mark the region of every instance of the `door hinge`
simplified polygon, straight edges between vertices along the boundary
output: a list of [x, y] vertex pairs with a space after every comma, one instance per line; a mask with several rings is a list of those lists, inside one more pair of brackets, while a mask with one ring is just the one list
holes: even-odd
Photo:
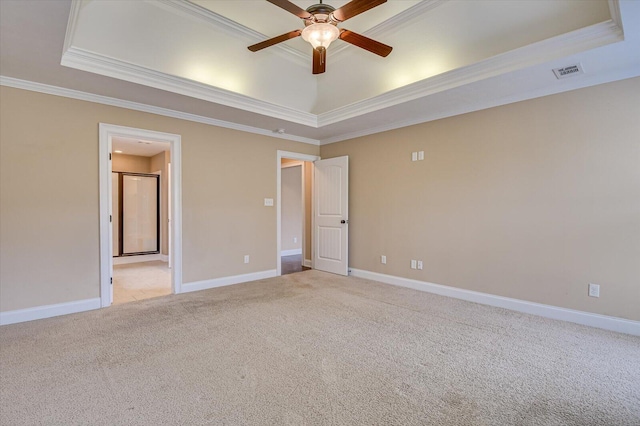
[[109, 153], [109, 160], [112, 160], [112, 155], [113, 154]]
[[113, 279], [111, 276], [110, 281], [111, 286], [113, 283]]
[[112, 222], [112, 215], [110, 215], [110, 222]]

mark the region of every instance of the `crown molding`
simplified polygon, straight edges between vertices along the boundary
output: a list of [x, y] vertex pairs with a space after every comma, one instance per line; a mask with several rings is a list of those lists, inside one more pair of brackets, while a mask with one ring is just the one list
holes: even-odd
[[509, 104], [579, 89], [640, 76], [640, 68], [638, 69], [626, 69], [609, 72], [605, 75], [583, 75], [580, 79], [572, 80], [564, 80], [560, 86], [551, 86], [510, 95], [495, 99], [484, 99], [468, 102], [462, 106], [455, 107], [432, 114], [425, 114], [411, 119], [369, 128], [320, 140], [320, 145], [326, 145], [356, 138], [398, 129], [428, 122]]
[[319, 140], [294, 135], [273, 133], [272, 131], [263, 129], [183, 112], [125, 100], [54, 86], [0, 75], [0, 86], [4, 86], [46, 94], [117, 107], [190, 121], [255, 134], [294, 141], [319, 146]]
[[623, 40], [622, 29], [612, 20], [604, 22], [545, 40], [495, 56], [486, 60], [447, 72], [398, 88], [375, 97], [353, 103], [318, 115], [254, 99], [250, 97], [183, 78], [156, 71], [71, 46], [63, 55], [61, 64], [67, 66], [165, 90], [176, 93], [316, 128], [322, 127], [467, 84], [575, 53]]
[[623, 40], [622, 30], [612, 19], [604, 22], [587, 27], [500, 54], [477, 63], [458, 68], [387, 92], [381, 95], [338, 108], [318, 115], [318, 127], [322, 127], [382, 109], [386, 108], [467, 84], [555, 59]]
[[619, 0], [608, 0], [609, 9], [611, 18], [613, 22], [614, 22], [624, 31], [621, 14], [620, 8], [620, 4]]
[[[194, 18], [213, 26], [217, 29], [222, 29], [232, 36], [238, 38], [244, 39], [251, 43], [254, 43], [265, 40], [270, 37], [261, 33], [187, 0], [156, 0], [150, 4], [160, 7], [164, 7], [175, 13], [180, 13], [189, 17]], [[273, 52], [278, 52], [293, 60], [297, 63], [305, 66], [309, 64], [309, 54], [306, 54], [285, 44], [272, 45]]]
[[61, 65], [156, 88], [215, 103], [248, 111], [313, 127], [317, 127], [317, 116], [313, 114], [255, 99], [251, 97], [208, 85], [184, 78], [160, 72], [75, 47], [70, 47], [62, 56]]
[[72, 45], [73, 36], [75, 35], [78, 20], [82, 6], [82, 0], [72, 0], [71, 5], [65, 36], [62, 53], [66, 52]]

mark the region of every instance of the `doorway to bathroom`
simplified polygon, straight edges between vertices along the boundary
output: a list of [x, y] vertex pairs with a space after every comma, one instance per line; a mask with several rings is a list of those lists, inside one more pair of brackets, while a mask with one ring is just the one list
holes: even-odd
[[181, 236], [179, 231], [180, 195], [179, 180], [180, 136], [150, 131], [101, 124], [100, 150], [101, 156], [101, 297], [103, 306], [136, 301], [180, 292], [181, 247]]

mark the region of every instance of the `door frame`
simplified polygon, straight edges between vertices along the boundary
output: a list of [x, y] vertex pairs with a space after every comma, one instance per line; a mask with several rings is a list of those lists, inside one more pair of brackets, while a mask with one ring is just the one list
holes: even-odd
[[102, 307], [109, 307], [112, 303], [112, 273], [113, 269], [112, 248], [113, 241], [111, 233], [112, 229], [110, 220], [112, 201], [111, 175], [112, 171], [112, 163], [111, 158], [113, 137], [120, 137], [149, 140], [169, 143], [172, 167], [170, 187], [171, 187], [171, 209], [172, 225], [169, 231], [172, 235], [171, 241], [173, 258], [171, 271], [172, 291], [175, 295], [181, 293], [182, 279], [182, 210], [181, 187], [181, 135], [141, 129], [103, 123], [99, 123], [99, 193], [100, 243], [100, 298]]
[[[277, 250], [276, 263], [276, 276], [281, 276], [282, 271], [281, 268], [281, 249], [282, 245], [281, 236], [281, 230], [282, 226], [281, 219], [282, 208], [281, 203], [281, 187], [282, 183], [281, 178], [281, 162], [283, 158], [308, 162], [314, 162], [322, 158], [319, 156], [285, 151], [279, 150], [277, 152], [277, 183], [276, 204], [277, 224], [276, 228], [277, 236], [276, 252]], [[313, 268], [313, 242], [311, 245], [312, 251], [311, 255], [312, 263], [311, 267]], [[313, 180], [312, 182], [312, 218], [313, 216]], [[303, 244], [306, 244], [306, 242], [303, 237]], [[302, 173], [304, 174], [304, 167], [302, 167]], [[303, 177], [303, 185], [304, 183], [304, 176]], [[303, 204], [304, 202], [304, 195], [303, 197]]]

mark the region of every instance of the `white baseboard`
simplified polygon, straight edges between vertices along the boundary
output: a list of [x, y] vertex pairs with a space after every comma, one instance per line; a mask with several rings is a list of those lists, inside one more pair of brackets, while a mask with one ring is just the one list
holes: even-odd
[[281, 251], [281, 256], [302, 255], [302, 249], [300, 248], [296, 249], [284, 250]]
[[40, 306], [36, 307], [4, 312], [0, 312], [0, 325], [5, 325], [35, 320], [97, 309], [101, 308], [101, 302], [100, 298], [88, 299], [49, 305]]
[[311, 259], [304, 259], [303, 266], [307, 267], [312, 268], [312, 264]]
[[166, 262], [167, 263], [169, 259], [169, 256], [164, 254], [160, 254], [160, 259], [162, 262]]
[[273, 270], [269, 270], [245, 274], [200, 281], [187, 283], [183, 283], [181, 289], [181, 293], [184, 293], [214, 288], [248, 282], [263, 279], [274, 277], [276, 276], [276, 271], [274, 268]]
[[167, 262], [168, 260], [163, 260], [162, 256], [166, 256], [159, 254], [152, 254], [148, 255], [125, 256], [117, 257], [113, 257], [113, 265], [121, 265], [125, 264], [138, 263], [152, 261], [162, 261]]
[[510, 298], [437, 284], [361, 270], [351, 268], [351, 276], [382, 282], [393, 285], [405, 287], [477, 303], [498, 307], [549, 318], [571, 322], [618, 332], [640, 336], [640, 321], [636, 321], [575, 310]]

